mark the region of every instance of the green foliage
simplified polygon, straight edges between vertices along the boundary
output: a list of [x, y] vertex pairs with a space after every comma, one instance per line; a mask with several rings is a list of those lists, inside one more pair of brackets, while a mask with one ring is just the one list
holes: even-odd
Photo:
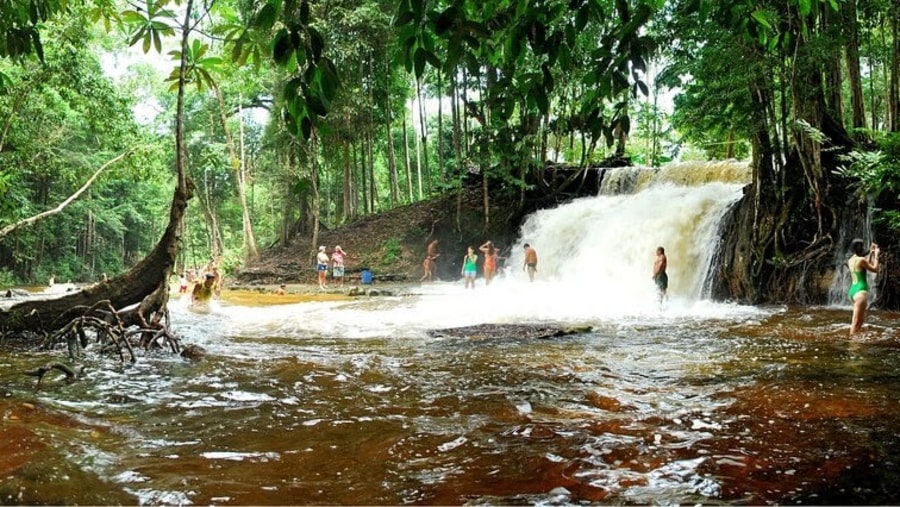
[[162, 50], [162, 37], [173, 36], [175, 31], [172, 25], [175, 20], [175, 12], [166, 8], [168, 1], [146, 0], [144, 5], [140, 8], [122, 11], [121, 20], [131, 31], [129, 46], [133, 46], [141, 40], [143, 52], [147, 54], [152, 46], [159, 54]]
[[[211, 74], [218, 72], [223, 62], [221, 58], [213, 56], [206, 56], [210, 45], [202, 43], [198, 40], [193, 40], [188, 47], [186, 54], [185, 85], [194, 84], [198, 92], [203, 90], [204, 85], [211, 88], [216, 88], [216, 83]], [[178, 89], [180, 77], [180, 67], [174, 67], [167, 80], [171, 82], [170, 91], [174, 92]], [[181, 62], [182, 54], [181, 50], [174, 50], [168, 53], [174, 61]]]
[[395, 263], [401, 258], [402, 250], [401, 242], [396, 238], [388, 238], [381, 246], [381, 262], [388, 265]]
[[[884, 197], [894, 202], [900, 201], [900, 133], [889, 133], [878, 139], [879, 149], [874, 151], [854, 150], [841, 158], [846, 163], [837, 171], [849, 181], [849, 185], [860, 199], [864, 200], [870, 198], [876, 201]], [[893, 209], [875, 209], [875, 219], [883, 221], [896, 229], [900, 229], [900, 211]]]
[[5, 268], [0, 268], [0, 287], [8, 287], [18, 285], [20, 282], [15, 273], [4, 267]]
[[[245, 62], [250, 53], [268, 55], [273, 63], [289, 73], [280, 90], [282, 108], [281, 115], [290, 133], [304, 140], [310, 139], [313, 129], [328, 113], [341, 85], [339, 74], [333, 62], [326, 54], [326, 40], [320, 30], [313, 22], [311, 11], [312, 7], [310, 0], [269, 0], [261, 2], [251, 2], [253, 6], [241, 30], [233, 13], [229, 13], [228, 23], [220, 32], [228, 37], [226, 41], [232, 49], [234, 61]], [[271, 39], [271, 45], [261, 45]]]
[[96, 280], [100, 272], [118, 273], [145, 255], [154, 244], [160, 231], [146, 224], [146, 217], [163, 217], [171, 198], [171, 175], [157, 135], [141, 130], [133, 121], [129, 95], [117, 91], [104, 75], [91, 46], [91, 35], [84, 18], [75, 16], [65, 22], [48, 23], [43, 65], [26, 62], [13, 66], [0, 59], [0, 69], [10, 78], [9, 95], [0, 96], [0, 117], [9, 122], [0, 154], [0, 210], [0, 227], [57, 206], [74, 192], [101, 166], [114, 157], [134, 147], [140, 147], [133, 154], [104, 171], [87, 192], [60, 213], [0, 239], [0, 262], [20, 281], [44, 281], [53, 273], [61, 280]]
[[838, 172], [851, 180], [850, 184], [860, 198], [871, 197], [877, 198], [885, 193], [897, 193], [900, 198], [900, 133], [889, 133], [879, 140], [879, 150], [871, 151], [855, 150], [840, 158], [846, 163]]

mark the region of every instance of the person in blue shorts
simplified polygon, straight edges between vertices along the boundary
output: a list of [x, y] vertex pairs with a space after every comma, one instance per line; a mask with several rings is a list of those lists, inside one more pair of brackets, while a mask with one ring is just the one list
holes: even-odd
[[461, 274], [465, 280], [465, 288], [475, 288], [475, 281], [477, 273], [477, 267], [478, 255], [474, 253], [474, 248], [470, 245], [467, 249], [467, 253], [462, 260], [463, 268], [462, 266]]
[[326, 246], [320, 246], [317, 256], [317, 264], [318, 282], [321, 290], [327, 289], [326, 284], [325, 285], [329, 260], [329, 256], [326, 252]]

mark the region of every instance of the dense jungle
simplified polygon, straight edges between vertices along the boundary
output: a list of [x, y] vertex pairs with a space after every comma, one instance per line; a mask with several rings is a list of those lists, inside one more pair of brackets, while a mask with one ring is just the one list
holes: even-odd
[[[513, 237], [525, 214], [592, 192], [584, 176], [602, 166], [628, 164], [656, 167], [671, 160], [749, 158], [753, 177], [733, 215], [717, 271], [715, 297], [754, 302], [822, 302], [821, 279], [851, 236], [873, 234], [887, 247], [896, 243], [898, 163], [899, 159], [897, 2], [800, 0], [783, 3], [692, 1], [487, 2], [402, 2], [215, 1], [80, 2], [17, 0], [2, 7], [0, 51], [0, 181], [2, 282], [6, 285], [44, 284], [49, 279], [92, 283], [105, 275], [130, 288], [114, 305], [135, 303], [156, 290], [171, 274], [216, 258], [227, 273], [238, 273], [276, 251], [295, 251], [300, 266], [311, 265], [320, 233], [436, 198], [457, 218], [414, 224], [421, 231], [382, 237], [365, 263], [390, 264], [403, 249], [420, 258], [431, 235], [455, 236], [454, 252], [473, 237]], [[879, 277], [884, 306], [898, 307], [894, 269]], [[482, 230], [462, 229], [462, 214], [476, 212]]]

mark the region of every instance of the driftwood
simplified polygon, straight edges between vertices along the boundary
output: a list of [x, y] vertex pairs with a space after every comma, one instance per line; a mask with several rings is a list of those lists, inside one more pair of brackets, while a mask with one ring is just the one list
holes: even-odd
[[515, 338], [534, 339], [543, 339], [585, 333], [591, 331], [591, 326], [565, 326], [541, 324], [481, 324], [479, 325], [440, 329], [427, 331], [429, 336], [434, 337], [468, 338], [477, 339]]

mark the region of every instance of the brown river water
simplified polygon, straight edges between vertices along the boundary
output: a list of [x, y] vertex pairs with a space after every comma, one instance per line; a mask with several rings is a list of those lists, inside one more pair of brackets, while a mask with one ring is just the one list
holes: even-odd
[[[900, 337], [894, 327], [897, 315], [874, 311], [865, 334], [848, 340], [849, 307], [767, 308], [672, 300], [661, 309], [648, 305], [631, 313], [593, 316], [586, 305], [553, 306], [558, 296], [550, 285], [501, 284], [465, 293], [459, 283], [421, 287], [401, 296], [303, 301], [228, 292], [209, 314], [193, 314], [178, 300], [172, 302], [173, 325], [184, 341], [206, 347], [208, 356], [195, 364], [162, 351], [143, 353], [135, 365], [87, 353], [85, 378], [69, 385], [52, 373], [41, 384], [21, 373], [62, 357], [63, 351], [0, 354], [0, 504], [373, 504], [676, 504], [897, 503], [900, 468]], [[551, 339], [429, 337], [426, 329], [488, 321], [482, 311], [502, 322], [550, 321], [592, 326], [590, 332]]]
[[[750, 307], [705, 300], [723, 214], [740, 198], [747, 165], [732, 163], [619, 173], [604, 186], [642, 190], [588, 198], [529, 216], [505, 265], [520, 268], [524, 241], [536, 246], [540, 260], [534, 284], [514, 268], [492, 284], [467, 292], [459, 281], [407, 288], [399, 295], [352, 299], [337, 294], [314, 298], [226, 291], [208, 314], [192, 313], [181, 299], [170, 302], [173, 330], [187, 343], [205, 347], [207, 358], [195, 363], [158, 350], [142, 354], [135, 365], [87, 351], [85, 379], [67, 385], [56, 372], [40, 385], [22, 373], [63, 357], [64, 352], [0, 353], [0, 504], [333, 505], [588, 504], [900, 504], [900, 343], [895, 314], [874, 310], [865, 333], [849, 340], [850, 309], [845, 300], [847, 277], [835, 270], [836, 307]], [[433, 337], [431, 329], [509, 323], [579, 326], [591, 331], [546, 340], [511, 336]], [[664, 245], [669, 256], [670, 298], [660, 307], [650, 276], [658, 245]], [[462, 258], [464, 252], [444, 252], [441, 263]], [[842, 265], [850, 254], [835, 250], [835, 267]]]

